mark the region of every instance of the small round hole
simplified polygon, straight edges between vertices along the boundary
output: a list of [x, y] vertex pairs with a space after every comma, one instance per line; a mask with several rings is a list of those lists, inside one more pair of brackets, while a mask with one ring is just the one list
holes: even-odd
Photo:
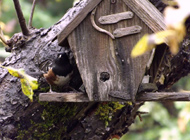
[[104, 82], [110, 79], [110, 74], [107, 72], [102, 72], [100, 75], [100, 80]]

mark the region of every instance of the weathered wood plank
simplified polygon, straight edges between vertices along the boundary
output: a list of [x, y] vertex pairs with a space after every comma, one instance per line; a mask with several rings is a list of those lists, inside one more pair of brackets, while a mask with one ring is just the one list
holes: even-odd
[[[190, 91], [189, 93], [179, 92], [147, 92], [139, 94], [138, 94], [136, 98], [136, 101], [190, 101]], [[57, 102], [90, 102], [88, 98], [85, 94], [81, 93], [41, 93], [39, 96], [39, 101]], [[113, 91], [108, 94], [112, 97], [117, 98], [121, 101], [124, 100], [128, 101], [132, 101], [130, 95], [120, 91]], [[118, 99], [116, 99], [112, 101], [116, 101]], [[106, 100], [104, 101], [108, 101], [110, 100]], [[122, 95], [124, 96], [121, 96]]]
[[130, 35], [138, 33], [142, 30], [142, 27], [141, 27], [137, 25], [134, 26], [122, 28], [118, 28], [113, 31], [113, 33], [114, 37], [119, 38], [117, 37], [122, 37], [128, 35]]
[[[189, 93], [179, 92], [148, 92], [146, 93], [141, 93], [137, 95], [136, 100], [137, 101], [190, 101], [190, 91]], [[117, 91], [111, 91], [109, 95], [113, 97], [129, 101], [131, 101], [131, 97], [127, 94], [123, 92]]]
[[156, 32], [162, 30], [166, 28], [164, 21], [164, 19], [162, 15], [154, 5], [152, 4], [147, 0], [123, 0], [127, 6], [129, 6], [130, 9], [139, 16], [142, 20], [143, 21], [147, 24], [147, 26], [151, 28], [153, 32]]
[[54, 102], [89, 102], [89, 100], [87, 96], [83, 93], [62, 93], [50, 92], [48, 93], [40, 93], [39, 96], [39, 101], [43, 101]]
[[99, 23], [104, 24], [111, 24], [116, 23], [122, 20], [129, 19], [131, 19], [132, 18], [134, 14], [130, 11], [126, 11], [128, 12], [125, 12], [114, 14], [103, 16], [102, 16], [98, 19]]
[[[61, 44], [65, 39], [84, 19], [88, 14], [91, 11], [103, 0], [82, 0], [84, 1], [79, 1], [81, 2], [69, 11], [67, 13], [69, 17], [69, 22], [66, 22], [64, 27], [63, 28], [63, 29], [59, 35], [58, 36], [58, 43]], [[63, 16], [67, 18], [67, 15]]]

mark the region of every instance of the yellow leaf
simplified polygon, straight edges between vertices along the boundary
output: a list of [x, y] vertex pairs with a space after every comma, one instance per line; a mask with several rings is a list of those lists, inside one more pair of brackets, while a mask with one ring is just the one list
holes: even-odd
[[176, 36], [179, 38], [177, 38], [180, 43], [184, 38], [186, 34], [186, 28], [184, 23], [180, 23], [176, 25], [175, 29], [176, 33]]
[[39, 89], [38, 88], [38, 83], [37, 79], [32, 77], [29, 75], [25, 74], [25, 71], [23, 70], [21, 71], [20, 72], [24, 78], [25, 79], [27, 80], [32, 89], [33, 90]]
[[7, 44], [7, 40], [3, 33], [1, 26], [0, 27], [0, 42], [2, 42], [5, 46]]
[[33, 94], [34, 94], [32, 89], [29, 83], [26, 79], [20, 79], [22, 91], [31, 101], [32, 103], [33, 99]]
[[190, 10], [187, 0], [180, 0], [172, 1], [164, 0], [165, 2], [169, 2], [169, 4], [174, 5], [178, 4], [179, 8], [174, 8], [170, 6], [166, 7], [164, 11], [164, 16], [167, 29], [165, 31], [161, 31], [151, 35], [147, 35], [143, 36], [141, 40], [136, 44], [132, 51], [131, 55], [132, 57], [136, 57], [143, 54], [147, 51], [151, 50], [153, 48], [157, 45], [164, 43], [166, 43], [170, 48], [171, 53], [174, 55], [175, 55], [178, 53], [180, 45], [179, 47], [180, 42], [184, 39], [184, 38], [186, 34], [185, 22], [187, 18], [188, 18], [190, 14]]
[[0, 21], [0, 25], [2, 29], [3, 31], [5, 27], [5, 24], [4, 23]]
[[179, 4], [175, 1], [167, 0], [162, 0], [163, 3], [170, 6], [177, 6]]
[[32, 90], [34, 90], [38, 89], [38, 84], [37, 79], [34, 78], [30, 76], [29, 76], [25, 78], [27, 79], [25, 80], [29, 81], [30, 87], [31, 85]]
[[153, 42], [150, 42], [149, 38], [149, 34], [148, 36], [147, 34], [143, 36], [138, 42], [133, 49], [131, 53], [131, 56], [134, 58], [141, 55], [150, 50], [154, 48], [155, 46], [155, 45], [151, 43]]
[[7, 69], [11, 75], [12, 75], [16, 77], [20, 78], [21, 86], [23, 92], [32, 102], [33, 100], [33, 93], [34, 95], [33, 90], [39, 89], [38, 88], [38, 82], [36, 78], [31, 77], [31, 76], [26, 74], [24, 70], [25, 69], [15, 69], [11, 67], [8, 67], [0, 66]]
[[180, 45], [179, 47], [179, 44], [182, 40], [183, 42], [184, 36], [185, 38], [186, 32], [185, 25], [181, 23], [178, 24], [177, 23], [175, 27], [170, 27], [169, 26], [170, 30], [165, 30], [168, 31], [169, 34], [166, 34], [169, 36], [166, 36], [166, 38], [167, 42], [166, 42], [170, 48], [171, 53], [174, 55], [176, 55], [178, 53]]
[[8, 70], [8, 71], [11, 75], [16, 77], [21, 78], [24, 76], [20, 75], [20, 71], [24, 70], [22, 69], [16, 69], [11, 67], [7, 67], [1, 66], [2, 67]]
[[174, 55], [179, 51], [179, 44], [183, 39], [186, 33], [185, 27], [184, 24], [178, 24], [178, 25], [167, 30], [158, 32], [154, 34], [148, 35], [144, 35], [140, 40], [135, 46], [132, 51], [131, 55], [133, 58], [139, 56], [152, 49], [157, 45], [159, 45], [163, 43], [166, 43], [170, 48], [171, 53]]
[[[9, 36], [5, 35], [4, 36], [4, 40], [9, 40], [11, 38]], [[7, 45], [0, 39], [0, 42], [5, 46]]]
[[173, 55], [176, 55], [178, 53], [179, 49], [180, 45], [179, 47], [179, 42], [176, 37], [177, 36], [172, 36], [168, 37], [169, 39], [168, 45], [169, 45], [170, 50]]
[[168, 41], [168, 36], [172, 36], [175, 35], [175, 31], [171, 30], [164, 30], [166, 31], [161, 31], [154, 34], [155, 36], [154, 40], [155, 38], [154, 43], [157, 45], [159, 45], [163, 43], [167, 43]]

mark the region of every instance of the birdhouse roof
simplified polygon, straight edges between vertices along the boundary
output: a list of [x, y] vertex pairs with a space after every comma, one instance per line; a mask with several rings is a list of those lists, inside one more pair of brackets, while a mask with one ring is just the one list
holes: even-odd
[[[65, 24], [63, 25], [62, 30], [58, 35], [58, 40], [59, 44], [62, 44], [66, 37], [82, 22], [89, 13], [90, 12], [103, 0], [83, 0], [78, 3], [65, 14], [61, 20], [64, 20]], [[165, 29], [164, 19], [162, 15], [154, 5], [147, 0], [123, 0], [123, 1], [139, 18], [154, 32], [159, 31]]]

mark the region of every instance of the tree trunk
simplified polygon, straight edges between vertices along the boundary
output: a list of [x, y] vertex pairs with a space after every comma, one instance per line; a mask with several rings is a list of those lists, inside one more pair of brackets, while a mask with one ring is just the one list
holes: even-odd
[[[5, 66], [10, 66], [16, 68], [24, 68], [27, 73], [39, 79], [40, 83], [40, 89], [35, 92], [34, 98], [34, 102], [29, 102], [28, 98], [21, 91], [20, 81], [16, 78], [12, 76], [5, 69], [1, 68], [0, 69], [0, 134], [2, 138], [21, 139], [49, 139], [80, 140], [84, 139], [89, 140], [104, 140], [106, 139], [120, 136], [128, 131], [128, 127], [133, 123], [137, 115], [140, 115], [139, 108], [143, 103], [143, 102], [132, 105], [130, 103], [108, 102], [70, 103], [56, 103], [38, 102], [38, 96], [40, 92], [48, 91], [44, 88], [48, 87], [43, 77], [38, 74], [46, 71], [47, 67], [51, 66], [52, 60], [56, 59], [57, 53], [69, 50], [68, 46], [64, 47], [58, 46], [57, 40], [57, 36], [65, 25], [69, 20], [70, 17], [67, 13], [59, 22], [47, 29], [33, 29], [29, 38], [25, 39], [21, 33], [14, 35], [12, 39], [14, 42], [12, 50], [12, 55], [5, 60], [3, 64]], [[167, 75], [166, 79], [167, 79], [163, 86], [159, 86], [162, 90], [166, 88], [181, 77], [186, 75], [189, 71], [189, 54], [185, 48], [185, 53], [183, 48], [176, 57], [170, 57], [173, 67], [167, 71], [168, 69], [167, 65], [162, 64], [163, 71], [159, 71], [159, 75]], [[183, 63], [177, 63], [182, 60], [186, 64], [181, 67]], [[180, 69], [181, 73], [175, 71]], [[181, 69], [185, 67], [185, 71]], [[189, 48], [189, 45], [184, 47]]]

